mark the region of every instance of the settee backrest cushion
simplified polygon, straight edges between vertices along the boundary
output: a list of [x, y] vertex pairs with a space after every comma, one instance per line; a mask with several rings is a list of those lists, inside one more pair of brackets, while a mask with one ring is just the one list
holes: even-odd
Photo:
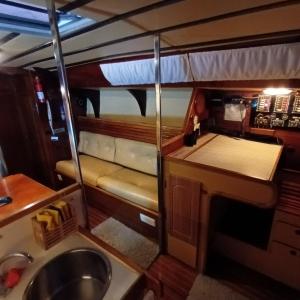
[[153, 175], [157, 175], [157, 155], [156, 146], [151, 144], [120, 138], [116, 138], [115, 141], [116, 145], [115, 162], [126, 167], [147, 173]]
[[80, 140], [78, 148], [79, 152], [81, 152], [104, 160], [114, 162], [115, 154], [115, 138], [110, 136], [83, 131], [80, 132], [80, 136], [79, 138]]

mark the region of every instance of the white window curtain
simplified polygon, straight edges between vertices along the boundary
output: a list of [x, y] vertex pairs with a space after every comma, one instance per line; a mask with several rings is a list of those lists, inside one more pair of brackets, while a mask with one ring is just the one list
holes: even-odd
[[[154, 64], [153, 59], [142, 59], [144, 60], [139, 60], [107, 64], [100, 64], [100, 67], [104, 75], [109, 82], [113, 85], [119, 86], [120, 85], [152, 84], [154, 84]], [[183, 55], [177, 55], [162, 57], [161, 60], [161, 82], [165, 83], [188, 82], [193, 81], [187, 55], [185, 54]]]
[[216, 81], [239, 80], [287, 79], [294, 79], [300, 77], [300, 43], [293, 44], [285, 44], [247, 48], [227, 50], [203, 52], [193, 53], [189, 54], [190, 63], [193, 76], [196, 81]]

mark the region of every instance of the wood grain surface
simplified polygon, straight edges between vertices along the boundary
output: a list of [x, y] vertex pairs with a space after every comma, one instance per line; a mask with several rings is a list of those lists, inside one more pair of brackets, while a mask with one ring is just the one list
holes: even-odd
[[4, 206], [0, 207], [0, 227], [5, 225], [13, 221], [22, 216], [46, 205], [60, 196], [53, 190], [45, 186], [22, 174], [16, 174], [4, 178], [0, 180], [0, 196], [10, 196], [12, 199], [12, 203]]
[[192, 162], [225, 170], [238, 174], [266, 181], [272, 181], [275, 170], [282, 151], [282, 146], [250, 141], [242, 139], [233, 138], [221, 135], [218, 136], [202, 147], [186, 158], [185, 160]]

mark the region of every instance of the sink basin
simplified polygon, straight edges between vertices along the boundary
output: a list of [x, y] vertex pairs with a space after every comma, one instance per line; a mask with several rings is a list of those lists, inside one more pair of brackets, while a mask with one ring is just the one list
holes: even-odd
[[103, 298], [109, 286], [111, 278], [111, 266], [109, 261], [104, 254], [97, 250], [86, 248], [80, 248], [67, 251], [57, 256], [44, 265], [35, 275], [27, 287], [23, 296], [23, 300], [99, 300]]

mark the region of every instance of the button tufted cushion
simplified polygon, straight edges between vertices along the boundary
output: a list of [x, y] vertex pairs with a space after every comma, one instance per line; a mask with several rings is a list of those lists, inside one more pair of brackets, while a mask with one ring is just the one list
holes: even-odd
[[115, 138], [113, 137], [100, 134], [90, 133], [92, 132], [81, 131], [80, 134], [80, 142], [78, 148], [79, 152], [81, 152], [101, 159], [113, 162], [114, 161], [115, 151]]
[[[123, 167], [118, 165], [89, 156], [85, 155], [80, 155], [80, 162], [83, 179], [83, 181], [92, 185], [96, 186], [97, 177], [111, 174], [123, 168]], [[70, 177], [75, 179], [75, 172], [72, 160], [63, 160], [65, 161], [60, 161], [56, 163], [56, 171], [62, 174]]]
[[116, 138], [115, 141], [116, 145], [115, 162], [121, 165], [146, 173], [153, 175], [157, 175], [157, 155], [156, 146], [151, 144], [130, 140], [120, 138]]
[[158, 211], [157, 181], [156, 177], [132, 170], [124, 168], [109, 175], [100, 177], [97, 180], [97, 186], [104, 190], [108, 191], [121, 197], [137, 204], [146, 208], [153, 210]]

